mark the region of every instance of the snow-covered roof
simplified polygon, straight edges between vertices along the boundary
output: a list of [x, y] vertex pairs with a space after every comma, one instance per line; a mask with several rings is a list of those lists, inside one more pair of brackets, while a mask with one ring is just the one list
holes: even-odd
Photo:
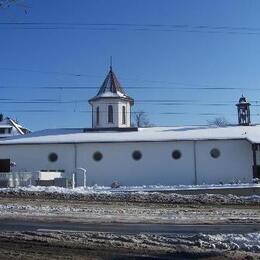
[[214, 140], [237, 139], [245, 139], [252, 143], [260, 143], [260, 125], [254, 125], [250, 126], [234, 126], [222, 127], [200, 126], [167, 127], [139, 128], [138, 131], [121, 132], [115, 131], [106, 131], [104, 132], [100, 131], [84, 132], [84, 129], [52, 129], [39, 131], [25, 135], [6, 139], [0, 141], [0, 145], [9, 144], [30, 144], [53, 143], [83, 143], [116, 142], [122, 142], [171, 141], [198, 140]]
[[89, 102], [97, 100], [103, 98], [118, 98], [128, 100], [132, 103], [134, 102], [134, 100], [126, 94], [126, 93], [119, 82], [115, 74], [112, 69], [112, 67], [110, 67], [110, 70], [104, 81], [99, 90], [96, 96], [90, 99]]
[[15, 128], [19, 133], [19, 134], [23, 135], [24, 134], [23, 130], [22, 130], [20, 125], [13, 120], [9, 118], [9, 121], [12, 126], [13, 124], [13, 128], [14, 126]]
[[[6, 128], [10, 129], [11, 128], [15, 129], [15, 134], [18, 134], [23, 135], [30, 131], [26, 128], [22, 126], [14, 120], [8, 117], [5, 117], [5, 119], [1, 113], [0, 116], [1, 116], [0, 123], [0, 128]], [[9, 135], [10, 137], [10, 134], [1, 134], [1, 137], [5, 137]], [[12, 133], [11, 135], [13, 135]]]

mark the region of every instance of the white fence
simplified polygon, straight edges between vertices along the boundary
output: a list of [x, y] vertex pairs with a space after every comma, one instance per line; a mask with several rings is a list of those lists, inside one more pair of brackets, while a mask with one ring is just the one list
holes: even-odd
[[0, 186], [3, 187], [10, 187], [27, 186], [32, 185], [35, 181], [35, 174], [31, 172], [8, 172], [4, 173], [0, 173]]
[[0, 187], [23, 187], [31, 185], [37, 185], [37, 181], [39, 185], [39, 181], [46, 182], [50, 181], [48, 182], [54, 181], [53, 182], [57, 179], [61, 179], [62, 177], [62, 172], [56, 171], [45, 171], [29, 172], [21, 171], [19, 172], [8, 172], [0, 173]]

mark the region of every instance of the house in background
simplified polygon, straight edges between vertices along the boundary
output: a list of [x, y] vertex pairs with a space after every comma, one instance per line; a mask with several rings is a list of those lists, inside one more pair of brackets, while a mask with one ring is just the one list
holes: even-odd
[[[238, 116], [238, 124], [224, 127], [202, 126], [131, 128], [131, 110], [134, 100], [128, 96], [114, 74], [111, 67], [107, 76], [96, 96], [88, 101], [92, 106], [92, 128], [78, 129], [58, 129], [44, 130], [16, 137], [0, 140], [0, 173], [9, 170], [10, 161], [16, 164], [11, 170], [16, 172], [55, 171], [61, 172], [69, 179], [76, 170], [82, 168], [87, 169], [87, 185], [95, 184], [109, 186], [115, 181], [125, 185], [148, 185], [211, 184], [241, 182], [251, 182], [253, 178], [260, 178], [260, 125], [250, 125], [250, 104], [243, 96], [237, 104]], [[78, 173], [77, 185], [83, 185], [83, 177]]]
[[5, 138], [14, 136], [27, 134], [31, 131], [24, 127], [14, 120], [8, 117], [4, 117], [3, 114], [0, 114], [0, 138]]

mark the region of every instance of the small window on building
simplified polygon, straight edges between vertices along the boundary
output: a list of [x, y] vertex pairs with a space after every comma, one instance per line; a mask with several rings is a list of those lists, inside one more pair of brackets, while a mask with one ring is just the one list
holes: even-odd
[[213, 148], [210, 152], [211, 157], [216, 159], [217, 158], [220, 156], [220, 150], [216, 148]]
[[172, 153], [172, 158], [176, 160], [181, 158], [182, 155], [180, 151], [178, 150], [174, 150]]
[[11, 132], [12, 128], [9, 128], [8, 131], [9, 134], [11, 134]]
[[133, 159], [136, 160], [140, 160], [142, 157], [142, 153], [139, 151], [134, 151], [132, 154]]
[[55, 153], [50, 153], [48, 157], [49, 161], [52, 162], [56, 162], [58, 159], [58, 155]]
[[97, 107], [96, 110], [96, 124], [99, 125], [100, 118], [100, 114], [99, 107]]
[[114, 106], [110, 105], [108, 107], [108, 123], [113, 123], [113, 107]]
[[96, 151], [93, 155], [93, 159], [96, 161], [98, 161], [102, 160], [103, 157], [102, 153], [97, 151], [97, 153]]
[[0, 134], [5, 134], [5, 128], [0, 128]]
[[124, 105], [122, 108], [122, 124], [126, 124], [126, 108]]

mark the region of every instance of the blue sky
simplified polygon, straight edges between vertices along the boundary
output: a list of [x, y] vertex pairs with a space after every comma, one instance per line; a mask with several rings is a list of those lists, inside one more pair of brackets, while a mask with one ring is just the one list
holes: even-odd
[[[25, 0], [21, 2], [27, 5], [25, 14], [23, 7], [15, 6], [0, 10], [0, 86], [5, 87], [1, 89], [1, 98], [12, 99], [16, 101], [35, 101], [31, 103], [5, 103], [1, 101], [1, 111], [6, 115], [16, 118], [22, 123], [33, 130], [60, 127], [87, 127], [91, 125], [90, 107], [86, 101], [96, 94], [109, 69], [109, 57], [113, 55], [113, 68], [123, 86], [129, 95], [138, 100], [132, 110], [147, 112], [151, 122], [157, 125], [203, 124], [218, 116], [223, 116], [233, 123], [237, 122], [235, 103], [242, 93], [252, 102], [252, 122], [260, 123], [258, 104], [260, 100], [260, 2], [256, 0], [245, 1], [233, 0], [204, 1], [172, 0], [72, 0], [51, 0], [39, 1]], [[141, 100], [165, 100], [185, 100], [180, 104], [145, 103]], [[61, 23], [61, 25], [5, 25], [8, 23]], [[209, 90], [199, 89], [204, 86], [236, 89]], [[56, 103], [38, 103], [37, 99], [53, 99]], [[74, 24], [91, 24], [123, 24], [110, 26], [105, 25], [85, 26]], [[34, 112], [39, 110], [45, 110], [51, 112]], [[176, 29], [176, 24], [185, 26]], [[92, 87], [88, 89], [81, 89], [77, 87]], [[161, 25], [146, 27], [142, 25]], [[135, 24], [132, 28], [126, 24]], [[150, 30], [138, 30], [147, 28]]]

